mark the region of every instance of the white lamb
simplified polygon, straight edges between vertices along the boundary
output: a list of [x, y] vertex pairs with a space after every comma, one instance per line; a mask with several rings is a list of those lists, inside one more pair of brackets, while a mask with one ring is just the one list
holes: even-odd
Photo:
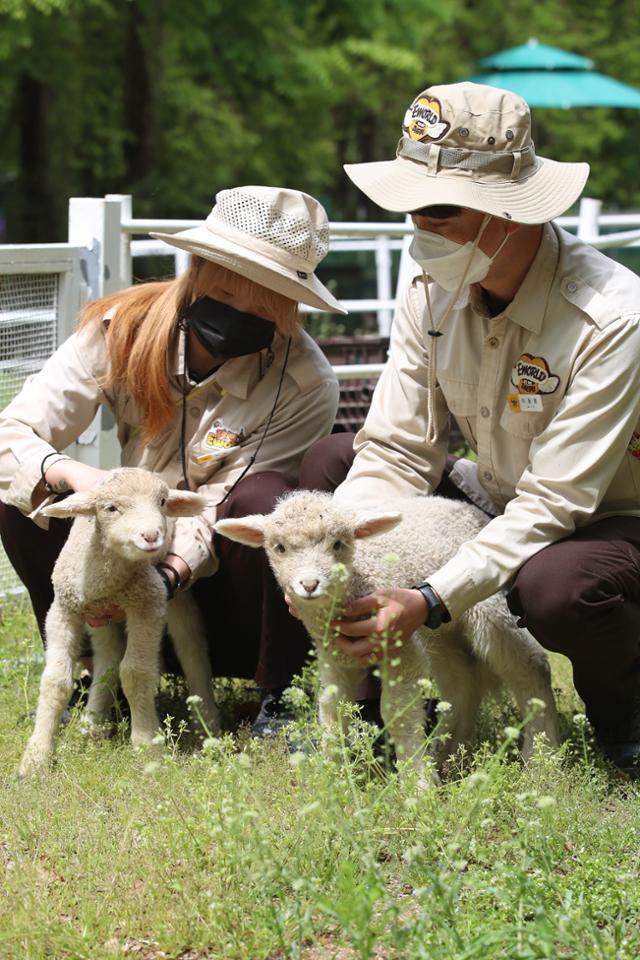
[[[271, 515], [220, 520], [216, 525], [216, 532], [253, 547], [263, 546], [280, 586], [288, 593], [317, 647], [321, 687], [319, 713], [323, 726], [336, 722], [338, 702], [353, 700], [366, 669], [341, 652], [332, 641], [327, 620], [336, 619], [342, 605], [353, 599], [392, 587], [414, 587], [447, 562], [461, 544], [473, 538], [486, 523], [486, 516], [471, 505], [434, 496], [395, 500], [383, 511], [359, 513], [319, 492], [297, 491], [281, 499]], [[417, 681], [431, 674], [444, 700], [452, 705], [439, 721], [431, 752], [439, 765], [470, 737], [483, 695], [502, 682], [513, 695], [523, 717], [529, 715], [522, 752], [526, 759], [532, 752], [534, 734], [543, 732], [552, 746], [557, 744], [556, 714], [548, 661], [542, 648], [526, 630], [518, 628], [507, 608], [504, 596], [498, 593], [437, 630], [420, 629], [398, 650], [390, 646], [381, 669], [382, 686], [381, 713], [399, 756], [409, 759], [421, 770], [425, 748], [424, 714]], [[542, 700], [546, 708], [531, 718], [530, 698]]]
[[118, 674], [131, 711], [131, 738], [133, 745], [150, 744], [160, 728], [155, 703], [163, 629], [167, 625], [191, 693], [201, 698], [203, 718], [212, 733], [219, 729], [218, 714], [211, 691], [211, 671], [202, 622], [195, 601], [186, 593], [177, 593], [169, 604], [165, 584], [154, 565], [167, 553], [174, 516], [197, 516], [207, 503], [203, 495], [172, 489], [158, 476], [138, 468], [123, 468], [112, 471], [98, 487], [72, 495], [45, 508], [46, 516], [76, 518], [53, 571], [54, 600], [46, 618], [46, 661], [41, 683], [34, 730], [20, 765], [20, 776], [46, 763], [53, 755], [55, 738], [63, 712], [71, 694], [73, 664], [80, 652], [87, 608], [121, 607], [126, 612], [126, 635], [122, 624], [91, 628], [95, 670], [82, 723], [88, 732], [100, 732], [113, 704], [113, 684]]

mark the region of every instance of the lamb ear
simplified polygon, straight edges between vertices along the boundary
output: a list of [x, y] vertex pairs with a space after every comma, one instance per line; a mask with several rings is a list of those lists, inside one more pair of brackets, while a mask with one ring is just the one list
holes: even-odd
[[219, 520], [213, 527], [216, 532], [232, 540], [248, 546], [257, 548], [264, 545], [264, 517], [259, 514], [236, 519], [232, 518]]
[[402, 515], [398, 512], [376, 513], [371, 512], [359, 514], [353, 534], [356, 539], [360, 539], [381, 534], [393, 529], [402, 519]]
[[96, 497], [96, 490], [90, 489], [72, 494], [64, 499], [53, 503], [43, 508], [41, 512], [44, 516], [55, 518], [71, 518], [79, 516], [87, 516], [95, 513]]
[[183, 517], [196, 516], [202, 513], [208, 502], [207, 498], [203, 495], [192, 492], [175, 489], [169, 490], [166, 506], [166, 511], [169, 516], [174, 517]]

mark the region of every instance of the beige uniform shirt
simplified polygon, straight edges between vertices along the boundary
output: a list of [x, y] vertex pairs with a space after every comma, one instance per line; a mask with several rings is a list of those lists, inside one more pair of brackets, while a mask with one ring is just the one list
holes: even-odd
[[[123, 387], [102, 388], [108, 368], [104, 323], [71, 335], [45, 364], [43, 370], [28, 380], [20, 394], [0, 413], [0, 497], [46, 528], [47, 522], [32, 505], [32, 494], [41, 477], [40, 464], [47, 453], [66, 448], [89, 426], [101, 402], [111, 408], [117, 424], [122, 464], [158, 472], [173, 487], [183, 487], [181, 456], [181, 422], [185, 334], [180, 332], [171, 361], [170, 380], [175, 407], [175, 418], [150, 444], [142, 444], [140, 409]], [[176, 523], [172, 550], [188, 562], [194, 578], [210, 575], [218, 569], [211, 536], [217, 505], [248, 464], [261, 439], [278, 390], [287, 341], [277, 334], [273, 346], [273, 362], [269, 365], [267, 351], [230, 360], [201, 383], [187, 382], [185, 455], [189, 488], [206, 495], [211, 505], [200, 518], [180, 518]], [[295, 480], [302, 455], [314, 441], [330, 433], [338, 406], [338, 385], [331, 366], [308, 334], [301, 332], [293, 338], [276, 410], [252, 471], [276, 470]]]
[[[417, 273], [408, 287], [394, 324], [389, 361], [375, 392], [369, 415], [356, 440], [357, 458], [337, 497], [350, 501], [383, 503], [388, 496], [427, 495], [438, 486], [446, 459], [449, 411], [454, 415], [472, 449], [477, 452], [477, 478], [499, 514], [429, 580], [454, 616], [503, 587], [526, 560], [549, 544], [572, 533], [575, 528], [610, 515], [640, 515], [640, 278], [554, 225], [547, 224], [536, 257], [514, 300], [499, 316], [489, 317], [478, 287], [464, 289], [437, 341], [436, 442], [427, 444], [428, 413], [427, 381], [433, 346], [422, 274]], [[429, 289], [436, 330], [452, 295], [432, 283]]]

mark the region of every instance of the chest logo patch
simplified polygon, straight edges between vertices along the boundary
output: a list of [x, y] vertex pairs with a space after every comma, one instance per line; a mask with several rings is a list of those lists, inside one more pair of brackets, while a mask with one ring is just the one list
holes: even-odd
[[442, 120], [441, 113], [441, 104], [437, 99], [421, 94], [413, 102], [406, 112], [403, 123], [403, 132], [412, 140], [421, 142], [430, 140], [434, 141], [443, 138], [450, 129], [450, 124]]
[[556, 375], [551, 373], [545, 358], [532, 356], [528, 354], [522, 354], [513, 367], [511, 375], [511, 384], [516, 388], [519, 395], [543, 395], [550, 394], [556, 391], [560, 383], [560, 378]]
[[234, 432], [226, 428], [221, 420], [215, 420], [211, 428], [207, 433], [204, 442], [205, 447], [216, 450], [227, 449], [240, 445], [245, 438], [245, 434], [243, 428], [238, 432]]

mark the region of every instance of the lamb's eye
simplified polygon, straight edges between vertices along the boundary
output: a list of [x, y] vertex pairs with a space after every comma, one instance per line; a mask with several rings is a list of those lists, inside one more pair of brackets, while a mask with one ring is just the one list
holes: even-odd
[[333, 545], [333, 549], [336, 553], [337, 552], [343, 547], [343, 545], [342, 541], [338, 540], [336, 540]]
[[284, 545], [280, 543], [279, 543], [275, 545], [275, 551], [281, 554], [283, 554], [287, 551]]
[[118, 511], [118, 507], [114, 504], [108, 503], [105, 507], [106, 511], [113, 513]]
[[160, 506], [163, 507], [164, 507], [167, 501], [166, 502], [166, 498], [162, 497], [160, 501]]

